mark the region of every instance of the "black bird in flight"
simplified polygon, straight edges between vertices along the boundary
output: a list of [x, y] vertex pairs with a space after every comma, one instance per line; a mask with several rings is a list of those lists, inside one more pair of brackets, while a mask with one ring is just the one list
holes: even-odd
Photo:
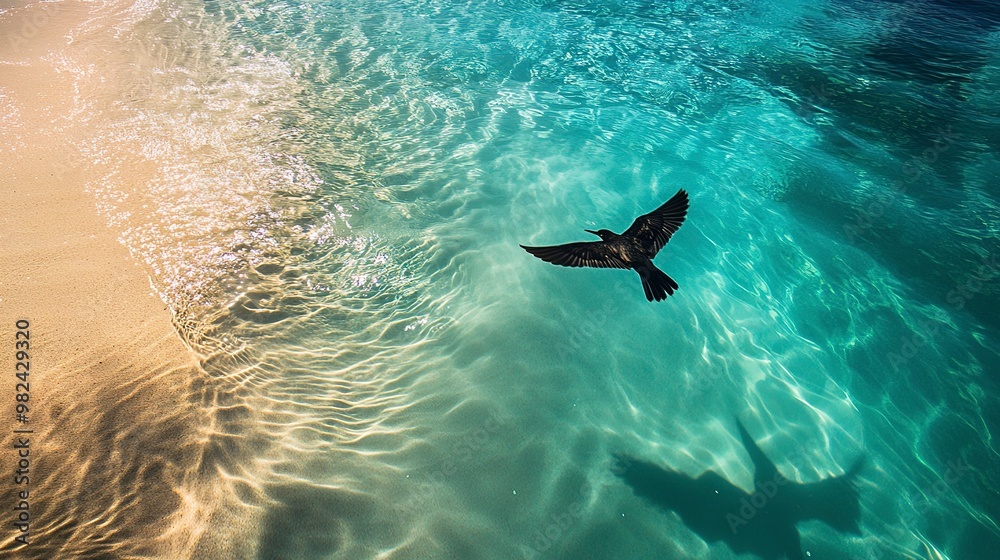
[[688, 194], [682, 188], [671, 199], [655, 210], [637, 218], [625, 232], [620, 235], [606, 229], [584, 230], [600, 237], [603, 241], [570, 243], [556, 246], [531, 247], [520, 245], [528, 252], [544, 261], [563, 266], [633, 269], [639, 274], [647, 300], [663, 301], [678, 288], [678, 284], [669, 276], [655, 266], [651, 261], [683, 223], [689, 206]]

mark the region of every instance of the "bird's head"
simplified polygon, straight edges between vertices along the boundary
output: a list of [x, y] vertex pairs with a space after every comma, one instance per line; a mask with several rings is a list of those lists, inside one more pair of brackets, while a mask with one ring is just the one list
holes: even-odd
[[606, 241], [613, 238], [618, 237], [618, 235], [611, 231], [606, 229], [601, 229], [596, 231], [592, 230], [584, 230], [587, 232], [599, 236], [602, 240]]

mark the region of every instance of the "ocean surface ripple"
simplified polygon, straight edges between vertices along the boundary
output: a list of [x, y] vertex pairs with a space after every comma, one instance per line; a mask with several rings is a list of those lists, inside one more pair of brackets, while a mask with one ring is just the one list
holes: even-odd
[[[117, 21], [115, 39], [131, 59], [101, 70], [115, 79], [98, 83], [79, 70], [82, 97], [114, 89], [115, 108], [94, 124], [101, 132], [81, 150], [114, 170], [89, 184], [103, 216], [145, 268], [206, 373], [199, 406], [206, 418], [199, 471], [176, 490], [193, 502], [236, 504], [207, 521], [195, 558], [230, 558], [234, 547], [246, 558], [738, 558], [724, 544], [701, 540], [680, 518], [642, 501], [613, 472], [613, 454], [626, 453], [694, 477], [711, 470], [749, 492], [754, 471], [735, 426], [738, 417], [785, 477], [804, 484], [844, 474], [862, 457], [860, 534], [843, 534], [817, 521], [799, 524], [803, 549], [816, 558], [985, 558], [1000, 545], [1000, 345], [1000, 160], [1000, 11], [990, 2], [828, 0], [823, 2], [581, 0], [577, 1], [180, 1], [142, 3]], [[517, 246], [575, 241], [585, 228], [625, 229], [633, 217], [657, 207], [680, 187], [692, 194], [689, 219], [656, 261], [680, 283], [679, 293], [660, 305], [648, 304], [632, 275], [543, 266]], [[121, 174], [138, 166], [151, 176], [145, 183], [123, 182]]]

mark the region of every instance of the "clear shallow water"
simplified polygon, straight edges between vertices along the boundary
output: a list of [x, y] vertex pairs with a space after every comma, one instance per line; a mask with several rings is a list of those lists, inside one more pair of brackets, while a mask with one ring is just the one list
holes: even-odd
[[[738, 417], [785, 477], [802, 484], [842, 475], [861, 458], [859, 534], [840, 532], [817, 520], [799, 523], [803, 549], [814, 558], [984, 558], [1000, 541], [1000, 474], [998, 458], [998, 224], [1000, 17], [988, 4], [877, 2], [657, 2], [189, 2], [137, 5], [116, 28], [134, 60], [113, 70], [124, 93], [88, 153], [123, 173], [139, 164], [152, 173], [149, 183], [131, 185], [114, 172], [91, 185], [102, 213], [144, 263], [216, 389], [199, 476], [212, 491], [181, 489], [182, 494], [231, 505], [208, 520], [197, 557], [228, 557], [212, 539], [237, 541], [248, 558], [746, 558], [701, 538], [678, 517], [641, 498], [615, 474], [613, 454], [622, 453], [692, 476], [711, 470], [749, 492], [754, 469], [735, 428]], [[682, 285], [669, 302], [648, 304], [631, 272], [559, 269], [537, 261], [516, 246], [583, 240], [583, 227], [621, 229], [680, 189], [691, 192], [689, 219], [656, 261]], [[108, 144], [131, 146], [128, 158], [101, 151]]]

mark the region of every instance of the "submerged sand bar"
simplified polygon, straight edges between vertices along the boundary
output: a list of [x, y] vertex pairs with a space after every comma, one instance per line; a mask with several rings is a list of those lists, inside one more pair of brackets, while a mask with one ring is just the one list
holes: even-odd
[[[0, 365], [0, 408], [3, 412], [0, 493], [0, 556], [16, 549], [18, 558], [66, 558], [87, 555], [185, 557], [200, 533], [193, 522], [200, 516], [181, 490], [197, 471], [201, 372], [195, 357], [178, 336], [166, 305], [151, 289], [149, 277], [98, 214], [93, 196], [84, 189], [88, 179], [101, 171], [76, 149], [89, 138], [88, 121], [101, 118], [101, 100], [80, 99], [73, 72], [65, 72], [65, 59], [83, 55], [70, 36], [72, 29], [93, 16], [94, 4], [79, 2], [25, 4], [0, 13], [0, 191]], [[11, 412], [15, 401], [13, 334], [17, 320], [30, 321], [31, 360], [28, 422], [16, 426]], [[14, 443], [12, 426], [31, 429], [31, 470], [29, 483], [15, 487], [9, 474], [17, 461], [10, 450]], [[30, 527], [25, 536], [13, 529], [11, 511], [20, 491], [30, 490]], [[26, 548], [13, 540], [17, 536], [28, 537]], [[122, 180], [142, 181], [140, 172]]]

